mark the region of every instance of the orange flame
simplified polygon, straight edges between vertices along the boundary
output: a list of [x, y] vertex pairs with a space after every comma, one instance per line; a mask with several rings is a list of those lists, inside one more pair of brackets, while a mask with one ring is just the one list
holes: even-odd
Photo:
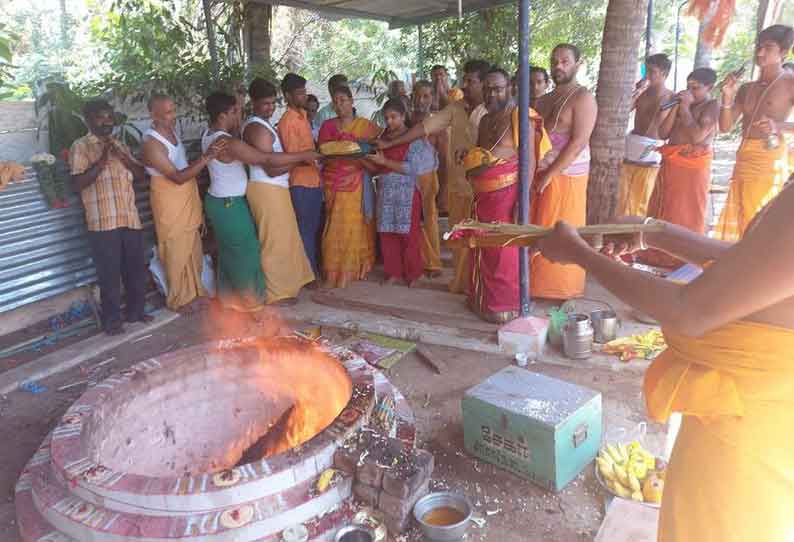
[[352, 382], [346, 370], [339, 361], [314, 346], [294, 340], [265, 341], [260, 347], [260, 358], [263, 363], [276, 366], [281, 378], [276, 387], [292, 399], [292, 406], [278, 424], [279, 431], [274, 435], [267, 434], [268, 443], [262, 451], [261, 457], [269, 457], [299, 446], [327, 428], [339, 415], [351, 399], [352, 393]]

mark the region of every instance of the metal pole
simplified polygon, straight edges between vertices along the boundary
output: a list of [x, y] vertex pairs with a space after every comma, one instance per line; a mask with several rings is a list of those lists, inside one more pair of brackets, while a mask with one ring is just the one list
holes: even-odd
[[651, 41], [652, 35], [653, 11], [653, 0], [649, 0], [648, 4], [646, 22], [646, 46], [645, 57], [647, 58], [651, 53], [651, 49], [652, 45]]
[[[530, 27], [529, 23], [530, 9], [530, 0], [519, 0], [519, 95], [518, 99], [519, 117], [519, 173], [520, 189], [519, 212], [519, 224], [529, 224], [530, 191], [531, 173], [534, 169], [534, 162], [532, 136], [529, 114], [530, 94], [530, 68], [529, 64], [530, 42]], [[530, 285], [529, 252], [527, 247], [521, 247], [519, 251], [520, 299], [520, 316], [528, 316], [530, 312]]]
[[423, 28], [421, 24], [418, 27], [418, 48], [417, 63], [418, 79], [424, 79], [425, 73], [425, 68], [424, 39]]

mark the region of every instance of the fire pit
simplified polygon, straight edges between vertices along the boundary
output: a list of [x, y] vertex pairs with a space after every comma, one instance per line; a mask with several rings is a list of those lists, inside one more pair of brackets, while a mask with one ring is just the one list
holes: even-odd
[[342, 475], [328, 488], [318, 489], [317, 479], [333, 464], [333, 456], [341, 444], [367, 424], [377, 398], [393, 398], [397, 412], [396, 431], [413, 447], [413, 417], [404, 398], [380, 373], [346, 349], [323, 349], [293, 338], [223, 341], [190, 348], [144, 361], [90, 389], [69, 409], [24, 470], [15, 491], [19, 527], [23, 540], [40, 542], [165, 540], [215, 542], [278, 542], [283, 529], [303, 523], [309, 531], [309, 540], [330, 541], [338, 528], [349, 520], [352, 479]]

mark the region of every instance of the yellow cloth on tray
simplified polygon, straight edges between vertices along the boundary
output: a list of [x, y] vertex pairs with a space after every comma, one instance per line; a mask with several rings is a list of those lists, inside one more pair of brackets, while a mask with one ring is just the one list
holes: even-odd
[[646, 374], [644, 389], [649, 416], [656, 421], [665, 421], [672, 412], [682, 412], [684, 419], [668, 468], [660, 518], [659, 542], [707, 542], [788, 541], [794, 539], [794, 386], [794, 364], [790, 358], [794, 349], [794, 330], [749, 322], [735, 322], [695, 339], [664, 331], [669, 348], [652, 363]]
[[304, 249], [291, 200], [289, 189], [261, 182], [248, 182], [246, 195], [257, 230], [260, 247], [260, 258], [266, 286], [266, 303], [273, 303], [282, 300], [296, 297], [303, 286], [313, 281], [315, 277]]
[[166, 302], [169, 309], [177, 310], [197, 298], [207, 295], [201, 280], [203, 253], [200, 232], [203, 222], [202, 206], [195, 179], [179, 185], [162, 176], [153, 176], [151, 180], [150, 198], [158, 245], [158, 254], [165, 268], [168, 291]]
[[747, 227], [758, 212], [779, 193], [788, 178], [788, 151], [786, 143], [781, 143], [777, 149], [765, 149], [765, 141], [756, 139], [744, 141], [737, 153], [736, 161], [727, 199], [715, 233], [717, 238], [728, 241], [736, 241], [742, 238]]
[[619, 191], [616, 216], [647, 216], [649, 201], [655, 185], [660, 167], [655, 165], [644, 166], [623, 162], [619, 182]]

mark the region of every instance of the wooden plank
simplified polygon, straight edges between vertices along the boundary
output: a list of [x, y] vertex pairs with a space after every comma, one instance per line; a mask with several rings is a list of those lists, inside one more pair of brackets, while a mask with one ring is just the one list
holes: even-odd
[[424, 345], [418, 344], [416, 348], [416, 353], [419, 355], [420, 359], [430, 366], [438, 374], [443, 374], [447, 369], [446, 363], [438, 356], [430, 351], [430, 349]]

